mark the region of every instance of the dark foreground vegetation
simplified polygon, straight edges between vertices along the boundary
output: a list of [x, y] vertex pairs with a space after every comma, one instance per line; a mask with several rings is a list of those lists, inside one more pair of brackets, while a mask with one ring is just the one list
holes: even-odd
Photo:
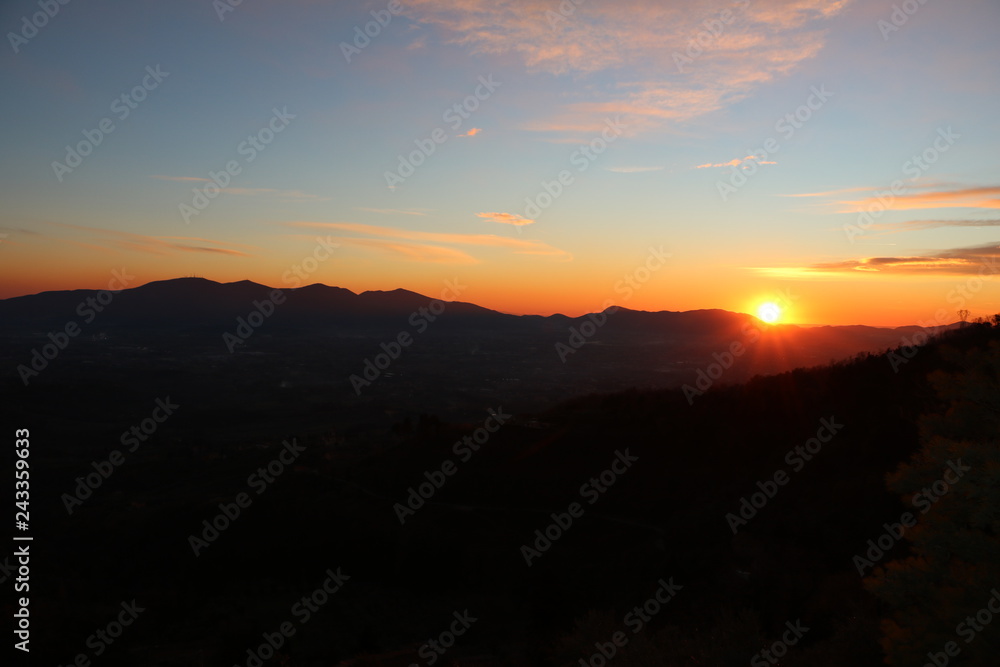
[[[924, 345], [710, 389], [691, 404], [679, 388], [584, 396], [541, 413], [507, 416], [504, 396], [467, 423], [445, 423], [433, 414], [406, 415], [360, 429], [349, 408], [253, 385], [213, 384], [213, 377], [95, 370], [88, 378], [5, 387], [5, 433], [29, 427], [32, 441], [32, 660], [68, 666], [82, 654], [95, 665], [601, 665], [678, 667], [779, 664], [785, 667], [923, 665], [938, 653], [954, 665], [993, 666], [1000, 651], [1000, 622], [959, 627], [987, 605], [1000, 582], [1000, 383], [1000, 327], [982, 322], [943, 334]], [[122, 434], [155, 412], [154, 396], [181, 406], [137, 444]], [[132, 600], [143, 612], [111, 642], [99, 636]], [[118, 450], [122, 458], [94, 489], [79, 487]]]

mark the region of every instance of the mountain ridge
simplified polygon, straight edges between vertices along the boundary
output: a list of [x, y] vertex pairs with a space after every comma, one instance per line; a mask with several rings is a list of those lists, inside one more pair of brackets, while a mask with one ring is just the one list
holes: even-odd
[[[250, 302], [266, 298], [275, 290], [281, 290], [286, 302], [302, 301], [296, 309], [301, 314], [310, 307], [318, 310], [335, 306], [346, 310], [343, 314], [385, 316], [406, 315], [437, 300], [431, 297], [401, 287], [391, 290], [368, 290], [358, 293], [342, 287], [317, 283], [291, 288], [278, 288], [247, 280], [221, 282], [199, 277], [182, 277], [154, 281], [116, 291], [89, 289], [54, 290], [0, 299], [0, 327], [19, 317], [28, 319], [44, 310], [55, 309], [61, 310], [107, 291], [117, 299], [123, 295], [176, 299], [185, 298], [202, 305], [201, 314], [208, 315], [223, 305], [211, 299], [242, 299]], [[663, 310], [653, 311], [614, 306], [615, 322], [646, 320], [646, 324], [671, 324], [670, 320], [686, 319], [692, 324], [707, 324], [714, 320], [736, 320], [775, 330], [913, 331], [926, 329], [917, 325], [904, 325], [896, 327], [881, 327], [861, 324], [804, 326], [796, 324], [766, 324], [753, 315], [717, 308], [706, 308], [683, 311]], [[549, 322], [592, 319], [611, 314], [608, 310], [575, 316], [558, 313], [548, 315], [507, 313], [464, 301], [444, 301], [446, 311], [465, 315], [496, 316], [529, 321], [538, 319]], [[954, 328], [958, 322], [925, 330], [936, 331]]]

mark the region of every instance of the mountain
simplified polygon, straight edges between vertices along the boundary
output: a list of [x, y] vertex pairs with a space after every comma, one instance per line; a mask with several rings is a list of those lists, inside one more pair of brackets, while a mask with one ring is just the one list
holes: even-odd
[[[234, 383], [250, 382], [290, 388], [340, 387], [348, 398], [438, 414], [476, 409], [500, 395], [529, 411], [590, 391], [689, 386], [692, 401], [709, 386], [742, 382], [756, 375], [771, 374], [910, 344], [920, 327], [887, 328], [848, 326], [806, 328], [790, 325], [770, 326], [749, 315], [719, 310], [645, 312], [620, 308], [578, 317], [505, 314], [469, 303], [445, 302], [407, 290], [356, 292], [318, 284], [281, 290], [249, 281], [219, 283], [197, 277], [153, 282], [118, 292], [82, 290], [43, 293], [0, 301], [0, 356], [10, 382], [51, 382], [64, 372], [82, 377], [98, 363], [125, 373], [136, 368], [209, 368], [232, 377]], [[70, 325], [77, 327], [67, 350], [45, 364], [36, 355]], [[31, 375], [31, 362], [45, 367], [45, 377]]]

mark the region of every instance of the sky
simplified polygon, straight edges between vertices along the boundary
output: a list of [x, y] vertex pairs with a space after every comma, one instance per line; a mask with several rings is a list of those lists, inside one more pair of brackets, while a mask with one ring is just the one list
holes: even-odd
[[765, 301], [780, 305], [785, 323], [891, 326], [954, 322], [963, 308], [974, 318], [1000, 312], [1000, 133], [996, 117], [1000, 102], [1000, 5], [992, 0], [739, 0], [733, 1], [439, 0], [348, 2], [239, 0], [107, 1], [8, 0], [0, 5], [0, 107], [5, 121], [0, 128], [0, 299], [49, 290], [106, 288], [117, 275], [130, 275], [128, 286], [192, 275], [227, 283], [246, 279], [284, 289], [317, 282], [360, 291], [403, 289], [475, 303], [504, 312], [578, 315], [615, 305], [649, 311], [715, 308], [752, 313]]

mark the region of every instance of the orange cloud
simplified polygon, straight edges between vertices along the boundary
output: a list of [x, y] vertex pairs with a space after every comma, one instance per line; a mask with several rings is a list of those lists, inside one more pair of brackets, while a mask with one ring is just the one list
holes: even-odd
[[987, 186], [945, 191], [934, 191], [910, 194], [873, 196], [858, 200], [838, 202], [847, 207], [841, 212], [859, 212], [868, 210], [869, 206], [880, 206], [888, 210], [903, 210], [949, 208], [982, 208], [995, 209], [1000, 208], [1000, 186]]
[[464, 137], [473, 137], [477, 135], [482, 132], [481, 128], [472, 127], [469, 131], [457, 136]]
[[940, 220], [915, 220], [896, 223], [874, 224], [870, 225], [869, 229], [891, 233], [896, 233], [904, 231], [908, 231], [949, 227], [975, 227], [975, 228], [1000, 226], [1000, 219], [962, 219]]
[[812, 275], [835, 274], [845, 275], [850, 274], [897, 274], [956, 275], [979, 274], [985, 276], [991, 276], [1000, 273], [1000, 244], [987, 244], [987, 245], [959, 248], [921, 256], [887, 257], [872, 257], [834, 262], [819, 263], [803, 267], [773, 268], [758, 268], [757, 271], [776, 276], [795, 277], [808, 277]]
[[359, 246], [370, 247], [396, 255], [408, 260], [421, 262], [459, 264], [475, 264], [480, 262], [467, 253], [458, 249], [431, 245], [407, 243], [378, 239], [340, 237], [340, 241], [346, 244]]
[[462, 234], [415, 231], [396, 228], [353, 223], [338, 223], [295, 221], [283, 224], [290, 227], [330, 229], [398, 240], [421, 241], [443, 244], [491, 247], [507, 249], [517, 254], [547, 256], [563, 261], [569, 261], [573, 256], [566, 252], [539, 241], [510, 238], [487, 234]]
[[502, 224], [508, 224], [517, 226], [521, 226], [533, 224], [535, 220], [525, 218], [518, 214], [513, 214], [501, 212], [482, 212], [477, 214], [478, 217]]

